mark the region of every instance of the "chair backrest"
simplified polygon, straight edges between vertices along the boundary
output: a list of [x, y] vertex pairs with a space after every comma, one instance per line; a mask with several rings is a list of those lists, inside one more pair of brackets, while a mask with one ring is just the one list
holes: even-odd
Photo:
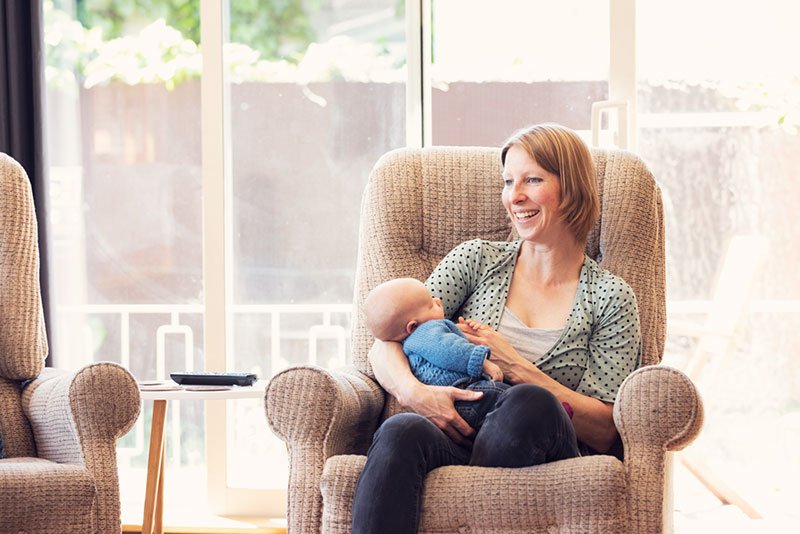
[[22, 409], [19, 382], [38, 376], [42, 369], [48, 350], [42, 311], [39, 280], [38, 234], [30, 183], [24, 170], [14, 159], [0, 152], [0, 439], [2, 443], [0, 454], [13, 457], [35, 455], [35, 447], [30, 427]]
[[39, 280], [39, 265], [37, 225], [30, 183], [24, 170], [14, 159], [0, 152], [0, 377], [12, 380], [26, 380], [36, 377], [41, 372], [48, 350], [43, 318]]
[[[374, 340], [365, 327], [361, 306], [368, 291], [385, 280], [402, 276], [425, 279], [441, 259], [457, 244], [470, 239], [506, 240], [515, 237], [501, 200], [502, 182], [499, 149], [478, 147], [432, 147], [423, 149], [400, 149], [384, 155], [376, 164], [371, 174], [362, 200], [352, 333], [353, 363], [362, 372], [373, 374], [366, 354]], [[663, 354], [665, 331], [665, 264], [663, 210], [660, 191], [652, 175], [641, 160], [628, 152], [593, 150], [601, 203], [601, 217], [589, 235], [586, 252], [603, 267], [625, 279], [637, 295], [643, 335], [643, 364], [658, 364]]]

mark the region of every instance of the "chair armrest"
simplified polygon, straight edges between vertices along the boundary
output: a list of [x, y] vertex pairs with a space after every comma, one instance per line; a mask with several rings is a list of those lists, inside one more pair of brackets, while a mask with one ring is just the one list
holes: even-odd
[[140, 399], [137, 384], [129, 372], [119, 365], [109, 362], [102, 362], [87, 366], [73, 373], [47, 368], [38, 377], [27, 384], [23, 394], [23, 408], [31, 424], [38, 456], [58, 463], [84, 463], [88, 452], [102, 441], [114, 445], [116, 440], [132, 427], [140, 411]]
[[94, 532], [103, 533], [120, 532], [120, 503], [115, 441], [134, 425], [140, 411], [141, 404], [137, 383], [129, 372], [115, 363], [103, 362], [89, 365], [72, 374], [49, 368], [26, 386], [22, 398], [23, 408], [30, 422], [39, 457], [58, 462], [84, 465], [94, 479], [97, 492], [94, 517], [95, 525]]
[[665, 513], [673, 513], [665, 509], [665, 504], [670, 500], [664, 498], [668, 480], [667, 452], [680, 450], [693, 441], [702, 427], [704, 415], [702, 401], [696, 388], [688, 376], [676, 369], [664, 366], [647, 366], [636, 371], [627, 377], [621, 386], [614, 408], [614, 420], [624, 445], [624, 461], [628, 475], [629, 489], [628, 509], [631, 533], [663, 532]]
[[378, 423], [386, 395], [382, 388], [370, 377], [352, 368], [333, 373], [314, 366], [301, 366], [288, 369], [274, 376], [267, 386], [265, 394], [265, 411], [270, 428], [287, 444], [289, 453], [289, 482], [287, 510], [288, 531], [302, 533], [319, 532], [322, 524], [322, 506], [321, 479], [326, 460], [331, 456], [343, 454], [365, 454]]
[[699, 394], [693, 383], [682, 371], [666, 366], [646, 366], [629, 375], [621, 386], [614, 408], [614, 421], [621, 436], [627, 453], [629, 446], [652, 448], [660, 452], [680, 450], [693, 441], [701, 429], [704, 418], [703, 405]]
[[364, 451], [376, 427], [385, 399], [385, 392], [375, 380], [353, 368], [347, 368], [332, 372], [316, 366], [299, 366], [290, 368], [275, 375], [267, 386], [265, 394], [265, 405], [267, 420], [274, 433], [288, 444], [313, 443], [324, 444], [326, 458], [331, 455]]

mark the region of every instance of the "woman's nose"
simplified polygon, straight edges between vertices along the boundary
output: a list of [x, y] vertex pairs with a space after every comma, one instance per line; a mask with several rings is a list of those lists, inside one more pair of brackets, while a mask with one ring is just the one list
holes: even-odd
[[512, 186], [511, 195], [512, 202], [517, 202], [525, 198], [524, 191], [521, 182], [515, 181]]

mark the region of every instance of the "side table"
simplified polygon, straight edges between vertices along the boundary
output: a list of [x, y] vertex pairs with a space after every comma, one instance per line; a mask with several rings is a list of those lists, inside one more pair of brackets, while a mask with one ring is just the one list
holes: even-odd
[[223, 400], [253, 398], [264, 398], [267, 380], [260, 380], [253, 385], [245, 387], [234, 386], [229, 389], [218, 390], [204, 389], [191, 390], [187, 389], [155, 389], [140, 387], [140, 396], [142, 400], [153, 400], [153, 408], [146, 483], [144, 512], [143, 517], [142, 534], [163, 534], [163, 494], [165, 470], [165, 422], [168, 400]]

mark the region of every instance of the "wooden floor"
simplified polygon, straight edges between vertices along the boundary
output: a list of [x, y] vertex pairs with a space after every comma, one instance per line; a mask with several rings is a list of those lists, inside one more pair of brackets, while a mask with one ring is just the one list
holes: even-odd
[[[286, 534], [286, 527], [272, 526], [260, 526], [255, 524], [251, 527], [208, 527], [186, 526], [168, 526], [164, 528], [164, 534]], [[122, 533], [141, 533], [141, 526], [137, 525], [122, 525]]]
[[[198, 514], [192, 517], [180, 516], [165, 519], [164, 534], [286, 534], [286, 521], [265, 518], [228, 516], [215, 516]], [[141, 533], [141, 525], [129, 523], [137, 519], [129, 518], [127, 523], [122, 524], [122, 533]]]
[[[207, 528], [185, 527], [165, 527], [164, 534], [285, 534], [287, 530], [279, 528], [257, 528], [245, 530], [224, 528]], [[132, 533], [141, 534], [141, 526], [123, 525], [122, 533]]]
[[[286, 534], [286, 529], [270, 528], [258, 528], [246, 530], [222, 528], [206, 528], [184, 527], [166, 527], [163, 534]], [[141, 526], [124, 525], [122, 533], [132, 533], [141, 534]]]

